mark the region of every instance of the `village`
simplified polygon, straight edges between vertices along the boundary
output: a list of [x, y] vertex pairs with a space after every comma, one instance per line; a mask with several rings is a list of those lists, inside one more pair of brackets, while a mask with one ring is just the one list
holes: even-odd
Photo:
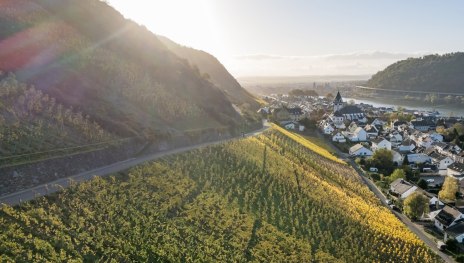
[[447, 246], [449, 251], [464, 252], [464, 159], [464, 120], [460, 117], [443, 117], [436, 111], [419, 111], [411, 109], [388, 107], [376, 107], [366, 104], [356, 104], [352, 101], [345, 102], [339, 91], [335, 97], [331, 94], [324, 97], [306, 94], [274, 95], [263, 97], [270, 104], [258, 111], [275, 123], [287, 129], [302, 133], [309, 129], [313, 129], [329, 143], [336, 148], [341, 158], [345, 158], [362, 171], [382, 192], [386, 199], [386, 203], [393, 211], [402, 213], [422, 226], [423, 230], [438, 240], [438, 248]]

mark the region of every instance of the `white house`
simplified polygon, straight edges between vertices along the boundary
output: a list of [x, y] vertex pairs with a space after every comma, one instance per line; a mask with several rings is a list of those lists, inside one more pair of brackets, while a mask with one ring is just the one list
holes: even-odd
[[333, 123], [335, 127], [335, 128], [340, 129], [345, 129], [346, 127], [344, 123], [345, 118], [344, 117], [343, 115], [337, 112], [335, 112], [329, 116], [330, 119]]
[[336, 131], [334, 135], [333, 133], [332, 140], [334, 142], [345, 143], [346, 141], [345, 137], [341, 134], [343, 133], [337, 132]]
[[332, 134], [335, 130], [329, 123], [325, 123], [322, 128], [323, 133], [327, 135]]
[[366, 132], [368, 138], [378, 137], [377, 136], [379, 135], [379, 131], [378, 130], [375, 126], [371, 125], [366, 125], [364, 128], [364, 129]]
[[464, 175], [464, 164], [458, 163], [453, 163], [447, 167], [447, 175], [450, 176], [454, 177], [458, 179], [463, 179]]
[[410, 183], [401, 178], [394, 180], [390, 185], [390, 191], [396, 195], [401, 199], [405, 199], [406, 198], [418, 189], [418, 187], [413, 185]]
[[431, 139], [435, 142], [443, 142], [444, 138], [442, 137], [444, 136], [436, 132], [429, 132], [429, 135]]
[[414, 141], [410, 139], [406, 139], [398, 146], [398, 150], [401, 152], [411, 152], [416, 148], [415, 143]]
[[420, 153], [418, 154], [409, 154], [407, 155], [409, 163], [411, 164], [418, 163], [424, 163], [428, 162], [431, 163], [431, 157], [425, 154]]
[[443, 154], [434, 153], [430, 155], [430, 156], [432, 160], [432, 164], [438, 165], [437, 166], [439, 170], [440, 170], [441, 174], [446, 175], [447, 170], [448, 166], [449, 166], [455, 162], [450, 158], [450, 157], [442, 155]]
[[403, 140], [403, 137], [399, 132], [395, 131], [396, 132], [392, 132], [389, 136], [390, 140], [391, 143], [396, 145], [400, 144]]
[[390, 141], [389, 141], [384, 138], [380, 137], [381, 138], [377, 138], [373, 140], [372, 139], [372, 144], [371, 148], [374, 152], [378, 150], [383, 149], [391, 150], [392, 145]]
[[373, 152], [362, 145], [361, 144], [357, 144], [353, 146], [349, 149], [349, 153], [351, 156], [368, 157], [369, 157], [373, 155]]
[[434, 222], [435, 220], [435, 227], [439, 229], [440, 231], [444, 232], [444, 230], [456, 224], [456, 222], [460, 219], [464, 218], [464, 215], [455, 208], [449, 206], [445, 206], [435, 217]]

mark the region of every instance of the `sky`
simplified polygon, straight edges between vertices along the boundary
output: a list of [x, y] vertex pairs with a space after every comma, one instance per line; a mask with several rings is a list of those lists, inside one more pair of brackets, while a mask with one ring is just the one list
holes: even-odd
[[419, 57], [426, 54], [440, 54], [464, 50], [464, 1], [456, 0], [439, 1], [435, 0], [384, 0], [380, 1], [364, 0], [171, 0], [107, 0], [107, 2], [127, 17], [145, 26], [153, 32], [167, 37], [180, 44], [209, 52], [218, 58], [235, 77], [254, 76], [348, 75], [368, 75], [373, 74], [396, 61], [410, 57]]

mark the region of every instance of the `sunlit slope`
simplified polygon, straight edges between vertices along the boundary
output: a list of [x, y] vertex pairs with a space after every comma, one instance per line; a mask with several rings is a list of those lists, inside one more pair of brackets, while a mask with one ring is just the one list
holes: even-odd
[[379, 201], [362, 183], [353, 169], [346, 165], [329, 159], [300, 144], [279, 129], [273, 128], [259, 136], [195, 150], [130, 170], [127, 175], [117, 175], [108, 179], [98, 179], [73, 187], [47, 199], [41, 199], [18, 208], [3, 207], [0, 214], [1, 227], [0, 250], [7, 257], [15, 260], [36, 258], [78, 260], [113, 259], [117, 261], [218, 261], [235, 262], [240, 261], [315, 262], [439, 262], [436, 256], [392, 214]]
[[233, 130], [241, 126], [244, 120], [234, 109], [231, 102], [224, 93], [196, 70], [185, 60], [178, 57], [162, 44], [154, 34], [143, 27], [126, 19], [103, 1], [93, 0], [0, 0], [0, 71], [15, 73], [19, 81], [32, 85], [38, 90], [55, 98], [66, 107], [72, 107], [94, 118], [106, 129], [124, 136], [141, 135], [144, 131], [149, 132], [163, 131], [175, 129], [181, 132], [185, 130], [212, 128]]

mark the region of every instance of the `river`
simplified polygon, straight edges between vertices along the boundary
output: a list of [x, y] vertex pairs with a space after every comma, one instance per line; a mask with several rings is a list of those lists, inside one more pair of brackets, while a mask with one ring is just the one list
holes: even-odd
[[407, 109], [425, 111], [438, 111], [442, 116], [447, 117], [464, 117], [464, 105], [453, 105], [455, 104], [448, 105], [444, 104], [434, 105], [427, 105], [431, 103], [415, 101], [409, 101], [395, 100], [390, 98], [380, 99], [374, 99], [370, 98], [366, 99], [344, 98], [344, 101], [347, 102], [350, 100], [354, 100], [357, 104], [361, 103], [370, 104], [376, 107], [402, 107]]

